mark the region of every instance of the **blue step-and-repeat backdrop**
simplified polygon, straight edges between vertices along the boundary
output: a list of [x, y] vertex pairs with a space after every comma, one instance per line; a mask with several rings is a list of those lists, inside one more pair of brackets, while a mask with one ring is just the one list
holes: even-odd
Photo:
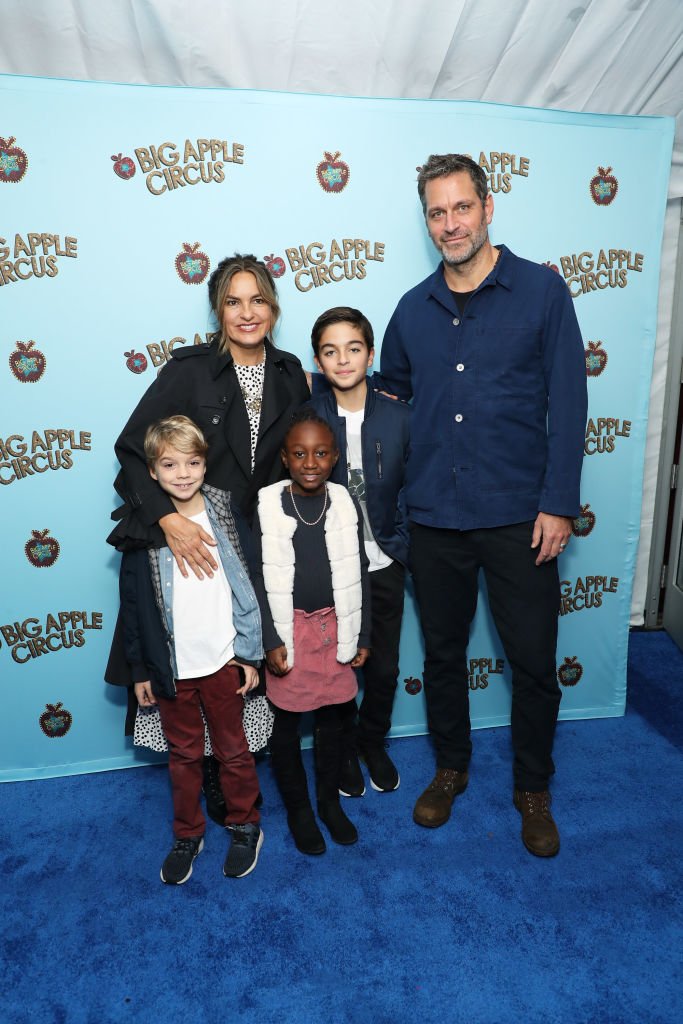
[[[27, 779], [148, 764], [156, 755], [134, 749], [123, 734], [125, 694], [102, 681], [117, 610], [117, 554], [104, 543], [115, 501], [113, 442], [133, 407], [176, 346], [202, 343], [214, 328], [207, 300], [206, 275], [224, 256], [240, 250], [267, 260], [276, 279], [284, 315], [275, 341], [311, 367], [310, 326], [323, 309], [340, 304], [356, 305], [370, 317], [379, 339], [400, 295], [432, 271], [438, 257], [427, 238], [416, 190], [416, 169], [430, 153], [467, 152], [485, 168], [496, 205], [490, 237], [523, 256], [550, 265], [567, 282], [583, 331], [589, 392], [581, 514], [574, 524], [574, 539], [561, 559], [562, 601], [557, 670], [563, 693], [561, 719], [622, 715], [625, 705], [628, 622], [639, 522], [646, 419], [656, 320], [660, 248], [673, 134], [670, 119], [600, 116], [465, 102], [355, 99], [233, 91], [120, 86], [0, 76], [0, 388], [0, 510], [2, 514], [3, 566], [0, 605], [0, 780]], [[509, 669], [485, 604], [481, 600], [469, 649], [471, 710], [475, 728], [508, 724], [510, 702]], [[421, 639], [411, 594], [404, 623], [394, 736], [425, 731]]]

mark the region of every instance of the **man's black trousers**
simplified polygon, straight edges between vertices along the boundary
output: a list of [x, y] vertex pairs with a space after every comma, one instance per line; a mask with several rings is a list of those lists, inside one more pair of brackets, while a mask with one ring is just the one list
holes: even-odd
[[468, 675], [466, 658], [470, 627], [477, 605], [479, 568], [484, 571], [490, 608], [512, 675], [511, 731], [514, 754], [514, 787], [528, 791], [544, 791], [553, 772], [552, 748], [561, 694], [556, 675], [556, 647], [560, 595], [557, 559], [535, 566], [539, 548], [531, 549], [533, 521], [509, 526], [461, 531], [411, 524], [411, 564], [426, 650], [424, 680], [429, 727], [436, 749], [437, 767], [465, 770], [471, 754]]

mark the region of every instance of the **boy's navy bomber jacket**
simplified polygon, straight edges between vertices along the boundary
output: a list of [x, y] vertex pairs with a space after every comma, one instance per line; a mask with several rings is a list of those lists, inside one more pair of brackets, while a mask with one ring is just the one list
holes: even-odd
[[[383, 552], [408, 567], [409, 540], [404, 488], [405, 468], [409, 451], [411, 409], [408, 405], [375, 392], [368, 381], [364, 418], [361, 429], [362, 458], [366, 492], [365, 497], [368, 516], [372, 534]], [[345, 418], [338, 415], [336, 395], [322, 380], [318, 389], [314, 384], [314, 396], [308, 404], [332, 426], [340, 455], [330, 477], [332, 481], [348, 487], [346, 424]]]

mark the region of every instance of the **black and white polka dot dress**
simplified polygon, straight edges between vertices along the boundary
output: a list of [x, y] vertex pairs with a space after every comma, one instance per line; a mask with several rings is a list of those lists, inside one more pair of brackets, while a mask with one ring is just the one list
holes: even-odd
[[265, 359], [262, 363], [255, 365], [242, 365], [233, 363], [249, 419], [250, 431], [251, 466], [253, 472], [255, 457], [255, 452], [258, 436], [260, 420], [265, 373]]
[[[265, 750], [271, 734], [274, 716], [265, 696], [256, 696], [245, 700], [243, 715], [243, 724], [249, 749], [253, 754]], [[135, 746], [144, 747], [157, 752], [168, 752], [168, 745], [163, 730], [158, 707], [144, 708], [139, 707], [136, 715], [133, 740]], [[204, 719], [205, 755], [210, 756], [213, 752], [208, 728], [202, 710], [202, 715]]]

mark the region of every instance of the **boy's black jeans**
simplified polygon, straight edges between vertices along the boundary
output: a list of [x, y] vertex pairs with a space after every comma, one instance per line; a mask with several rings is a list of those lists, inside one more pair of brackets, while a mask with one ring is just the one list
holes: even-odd
[[383, 744], [385, 737], [389, 731], [399, 669], [399, 647], [404, 601], [405, 569], [399, 562], [393, 561], [388, 567], [369, 573], [372, 608], [371, 621], [371, 655], [363, 668], [364, 692], [359, 713], [358, 738], [359, 746]]
[[471, 753], [468, 676], [466, 659], [470, 625], [477, 606], [479, 568], [484, 570], [490, 610], [512, 672], [512, 704], [511, 719], [515, 788], [527, 791], [543, 791], [554, 772], [552, 748], [561, 695], [556, 676], [556, 648], [560, 595], [557, 559], [535, 566], [538, 549], [530, 549], [533, 521], [508, 526], [462, 531], [411, 524], [411, 564], [425, 645], [424, 685], [430, 733], [436, 746], [437, 768], [467, 769]]

